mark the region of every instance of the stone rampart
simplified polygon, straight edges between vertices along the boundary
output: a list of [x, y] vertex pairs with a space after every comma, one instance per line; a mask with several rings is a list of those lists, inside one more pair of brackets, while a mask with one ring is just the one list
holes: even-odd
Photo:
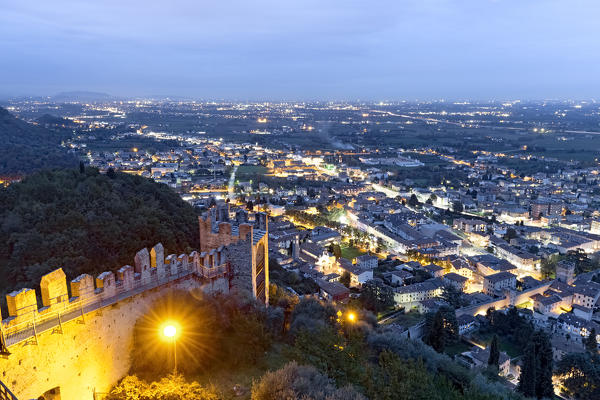
[[511, 290], [507, 290], [503, 297], [491, 300], [487, 302], [464, 307], [457, 309], [455, 314], [458, 316], [467, 314], [472, 315], [485, 314], [489, 308], [499, 309], [510, 306], [515, 306], [523, 303], [529, 301], [532, 295], [544, 293], [551, 286], [554, 281], [546, 281], [535, 287], [521, 291]]
[[130, 364], [129, 355], [133, 345], [133, 332], [136, 320], [147, 312], [156, 299], [175, 289], [210, 292], [225, 292], [229, 291], [228, 266], [219, 249], [203, 256], [197, 252], [164, 258], [164, 251], [160, 243], [150, 251], [144, 249], [135, 255], [135, 267], [127, 265], [115, 272], [105, 271], [95, 278], [87, 274], [80, 275], [70, 282], [71, 298], [68, 294], [66, 276], [60, 268], [42, 277], [40, 285], [42, 307], [38, 306], [35, 290], [26, 288], [7, 294], [9, 314], [0, 324], [2, 339], [11, 355], [0, 358], [0, 378], [19, 399], [37, 398], [46, 393], [60, 391], [61, 399], [93, 399], [93, 392], [105, 392], [129, 371]]

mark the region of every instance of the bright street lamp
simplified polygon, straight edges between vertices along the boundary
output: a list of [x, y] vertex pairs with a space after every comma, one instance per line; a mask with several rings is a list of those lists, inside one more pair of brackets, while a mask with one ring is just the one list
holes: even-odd
[[164, 336], [171, 338], [175, 337], [177, 330], [175, 326], [171, 325], [168, 325], [164, 327], [163, 332]]
[[174, 365], [174, 374], [178, 373], [177, 372], [177, 358], [176, 343], [177, 339], [178, 331], [176, 326], [172, 324], [168, 324], [163, 327], [162, 332], [163, 336], [168, 340], [172, 340], [173, 342]]

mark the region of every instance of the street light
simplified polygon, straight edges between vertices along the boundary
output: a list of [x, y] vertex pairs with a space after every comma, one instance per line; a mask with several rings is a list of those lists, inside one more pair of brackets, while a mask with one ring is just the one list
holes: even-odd
[[171, 338], [174, 338], [177, 332], [177, 330], [175, 326], [171, 325], [168, 325], [164, 327], [163, 332], [164, 336]]
[[356, 314], [353, 312], [349, 312], [347, 315], [348, 320], [351, 322], [355, 322], [356, 318]]
[[177, 327], [173, 324], [169, 323], [163, 326], [162, 332], [163, 336], [168, 340], [172, 340], [173, 344], [174, 362], [174, 374], [178, 373], [177, 372], [177, 354], [176, 343], [177, 339], [178, 331]]

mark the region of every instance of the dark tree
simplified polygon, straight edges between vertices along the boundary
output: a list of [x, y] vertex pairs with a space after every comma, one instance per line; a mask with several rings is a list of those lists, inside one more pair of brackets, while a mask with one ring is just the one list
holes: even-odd
[[394, 305], [394, 295], [391, 287], [387, 286], [380, 280], [368, 280], [363, 286], [360, 298], [363, 305], [366, 309], [376, 312], [380, 312], [386, 310]]
[[332, 243], [330, 247], [330, 252], [338, 259], [342, 257], [342, 254], [340, 245], [336, 243]]
[[83, 161], [80, 161], [79, 164], [79, 170], [81, 174], [84, 174], [85, 172], [85, 165]]
[[547, 398], [552, 398], [554, 394], [552, 377], [553, 375], [553, 355], [552, 346], [549, 337], [544, 332], [540, 331], [534, 334], [534, 342], [536, 346], [537, 369], [536, 378], [536, 395], [538, 399]]
[[536, 393], [536, 360], [535, 347], [533, 343], [530, 343], [526, 349], [523, 359], [523, 366], [522, 364], [517, 390], [527, 397], [535, 397]]
[[464, 211], [464, 207], [462, 203], [459, 201], [454, 201], [452, 205], [453, 211], [458, 213], [462, 213]]
[[559, 257], [555, 255], [547, 258], [542, 259], [540, 269], [541, 273], [544, 278], [549, 278], [555, 275], [557, 263], [559, 261]]
[[504, 238], [506, 241], [510, 241], [510, 240], [518, 237], [516, 230], [513, 228], [508, 228], [505, 235], [504, 234]]
[[549, 337], [543, 331], [536, 331], [533, 335], [525, 351], [519, 382], [518, 390], [525, 395], [531, 397], [537, 397], [538, 399], [547, 398], [552, 398], [554, 393], [552, 380], [553, 370], [553, 355], [552, 348]]
[[145, 247], [150, 247], [160, 242], [168, 252], [188, 252], [197, 247], [198, 235], [198, 223], [196, 211], [177, 194], [166, 186], [138, 176], [113, 172], [114, 178], [99, 173], [96, 168], [86, 167], [83, 175], [78, 169], [45, 171], [29, 175], [22, 181], [0, 190], [0, 278], [0, 296], [4, 291], [39, 284], [39, 277], [61, 266], [69, 279], [84, 273], [95, 274], [130, 263], [136, 252]]
[[597, 336], [596, 329], [592, 328], [589, 335], [585, 340], [585, 344], [586, 350], [587, 350], [595, 354], [597, 353], [598, 349], [598, 345], [596, 337]]
[[438, 310], [434, 315], [432, 323], [425, 341], [439, 353], [443, 352], [446, 344], [444, 324], [444, 317], [442, 313]]
[[423, 340], [437, 351], [442, 353], [446, 345], [455, 343], [458, 338], [458, 325], [454, 309], [452, 307], [442, 306], [435, 313], [431, 313], [426, 316]]
[[462, 292], [453, 285], [446, 285], [442, 290], [441, 298], [454, 308], [460, 308], [463, 304], [462, 296]]
[[[0, 176], [20, 175], [43, 169], [62, 168], [73, 168], [77, 166], [77, 160], [65, 147], [61, 146], [61, 142], [71, 137], [72, 129], [64, 129], [48, 130], [39, 125], [33, 125], [15, 117], [5, 109], [0, 106], [0, 136], [2, 140], [0, 147]], [[62, 124], [69, 121], [65, 120], [58, 123]], [[59, 118], [50, 117], [56, 120]]]
[[488, 365], [492, 365], [496, 367], [499, 367], [499, 363], [500, 353], [498, 343], [498, 336], [494, 334], [490, 347], [490, 354], [488, 360]]
[[349, 272], [347, 271], [345, 271], [342, 275], [339, 280], [340, 283], [349, 288], [351, 280], [351, 276]]
[[571, 353], [566, 355], [557, 363], [556, 374], [562, 385], [562, 390], [566, 397], [584, 400], [594, 400], [600, 398], [600, 356], [596, 354], [584, 353]]
[[116, 176], [115, 170], [111, 167], [107, 170], [106, 174], [108, 178], [114, 179]]
[[412, 194], [409, 199], [408, 201], [408, 205], [412, 207], [416, 207], [419, 203], [419, 202], [415, 194]]

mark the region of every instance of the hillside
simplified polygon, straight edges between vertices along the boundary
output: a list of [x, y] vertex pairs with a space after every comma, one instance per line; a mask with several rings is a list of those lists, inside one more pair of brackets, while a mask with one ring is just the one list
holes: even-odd
[[30, 124], [15, 117], [5, 109], [0, 107], [0, 175], [16, 175], [29, 173], [40, 169], [47, 168], [74, 167], [78, 162], [73, 155], [68, 154], [66, 149], [60, 146], [61, 141], [65, 139], [65, 135], [42, 127]]
[[95, 274], [132, 263], [134, 255], [139, 249], [161, 242], [169, 253], [188, 251], [197, 247], [198, 237], [197, 221], [194, 209], [166, 186], [141, 177], [117, 173], [111, 177], [99, 173], [96, 169], [88, 168], [82, 173], [78, 170], [66, 170], [44, 171], [32, 174], [22, 181], [0, 190], [0, 277], [0, 294], [17, 288], [38, 286], [41, 275], [61, 266], [70, 280], [82, 273]]
[[[274, 400], [279, 399], [333, 400], [525, 400], [522, 396], [508, 388], [495, 370], [470, 370], [454, 362], [449, 356], [437, 353], [418, 339], [404, 338], [388, 328], [376, 325], [376, 318], [368, 312], [349, 305], [334, 305], [311, 298], [297, 299], [275, 287], [278, 299], [267, 308], [244, 296], [226, 295], [192, 297], [186, 292], [174, 291], [156, 301], [149, 312], [138, 320], [135, 327], [130, 372], [107, 396], [107, 400], [163, 399], [168, 392], [170, 399]], [[179, 376], [169, 375], [173, 361], [172, 355], [156, 337], [157, 319], [181, 321], [183, 334], [176, 341], [185, 361], [178, 364]], [[356, 317], [352, 321], [344, 316], [350, 313]]]

